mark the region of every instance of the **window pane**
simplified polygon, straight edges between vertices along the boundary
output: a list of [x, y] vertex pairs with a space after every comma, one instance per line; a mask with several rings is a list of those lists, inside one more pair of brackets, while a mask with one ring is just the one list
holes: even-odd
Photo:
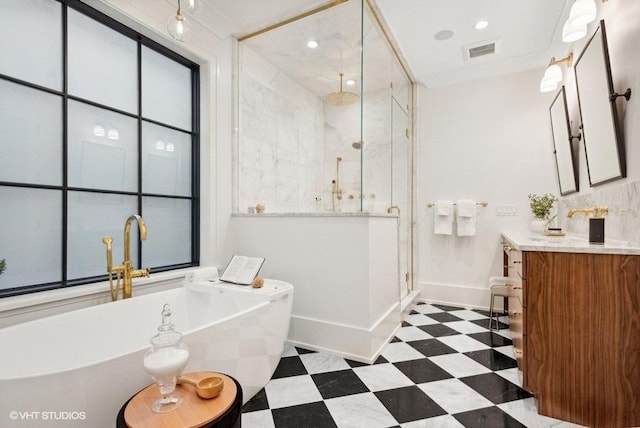
[[137, 102], [137, 46], [136, 42], [105, 26], [69, 8], [68, 13], [68, 86], [70, 94], [132, 113], [138, 113]]
[[79, 102], [69, 101], [68, 114], [68, 165], [68, 181], [70, 186], [78, 187], [124, 191], [137, 191], [138, 170], [137, 129], [137, 120], [124, 115], [84, 104]]
[[16, 78], [57, 90], [62, 90], [62, 29], [61, 4], [50, 0], [0, 0], [0, 10], [2, 10], [2, 24], [0, 28], [0, 51], [2, 55], [0, 62], [0, 73], [9, 75]]
[[142, 115], [146, 118], [165, 123], [183, 129], [191, 131], [191, 120], [192, 116], [191, 101], [191, 71], [186, 67], [150, 49], [143, 47], [142, 54]]
[[142, 136], [143, 142], [143, 192], [148, 193], [185, 196], [191, 196], [191, 135], [149, 123], [144, 123]]
[[[128, 217], [136, 212], [137, 200], [136, 196], [113, 195], [85, 192], [70, 192], [68, 199], [68, 278], [73, 279], [106, 274], [106, 247], [102, 240], [103, 236], [111, 236], [113, 240], [113, 264], [118, 266], [122, 263], [124, 255], [124, 225]], [[135, 266], [137, 266], [138, 231], [137, 224], [131, 230], [131, 256]]]
[[61, 267], [62, 231], [62, 200], [61, 191], [36, 189], [5, 187], [0, 186], [0, 201], [3, 201], [0, 215], [0, 259], [6, 259], [6, 270], [0, 277], [0, 289], [4, 289], [58, 281], [62, 279]]
[[191, 262], [191, 201], [150, 197], [145, 197], [143, 201], [143, 211], [148, 233], [146, 242], [143, 248], [143, 266], [148, 267], [170, 265]]
[[0, 180], [25, 183], [60, 185], [62, 181], [62, 97], [6, 81], [0, 80], [0, 149]]

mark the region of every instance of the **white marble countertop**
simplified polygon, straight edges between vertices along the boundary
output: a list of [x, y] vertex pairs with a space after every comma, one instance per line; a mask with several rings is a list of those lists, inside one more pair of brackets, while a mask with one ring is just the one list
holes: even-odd
[[549, 236], [539, 233], [523, 230], [518, 231], [502, 231], [502, 237], [508, 244], [521, 251], [538, 251], [563, 252], [605, 254], [617, 254], [640, 255], [640, 247], [630, 245], [628, 241], [605, 239], [605, 244], [589, 244], [588, 238], [577, 235], [555, 236]]

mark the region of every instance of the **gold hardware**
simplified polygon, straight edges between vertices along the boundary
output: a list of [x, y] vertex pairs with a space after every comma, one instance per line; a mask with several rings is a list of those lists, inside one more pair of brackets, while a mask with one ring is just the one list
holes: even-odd
[[553, 65], [557, 65], [565, 63], [570, 68], [573, 62], [573, 54], [571, 51], [566, 57], [559, 60], [556, 60], [554, 56], [550, 61], [549, 66]]
[[344, 3], [349, 0], [335, 0], [326, 4], [311, 10], [282, 21], [251, 33], [240, 37], [238, 39], [240, 42], [281, 27], [293, 22], [297, 21], [325, 10]]
[[503, 250], [509, 252], [514, 251], [514, 248], [510, 246], [507, 245], [503, 247]]
[[522, 315], [522, 312], [520, 311], [512, 311], [511, 314], [512, 316], [517, 317]]
[[607, 215], [609, 210], [607, 206], [596, 206], [589, 208], [578, 208], [570, 209], [567, 214], [567, 218], [572, 218], [574, 214], [579, 213], [588, 214], [592, 214], [594, 218], [602, 218]]
[[513, 290], [520, 290], [523, 288], [520, 286], [513, 286]]
[[398, 206], [392, 205], [387, 209], [387, 213], [391, 214], [393, 210], [397, 210], [398, 217], [400, 214], [400, 208]]
[[521, 356], [523, 353], [523, 351], [517, 348], [513, 348], [514, 354], [518, 356]]
[[[112, 301], [117, 300], [121, 282], [122, 282], [122, 293], [123, 299], [132, 297], [132, 278], [143, 277], [149, 277], [150, 269], [133, 269], [130, 254], [130, 235], [131, 225], [134, 220], [137, 221], [140, 236], [140, 240], [146, 240], [147, 234], [146, 224], [140, 215], [132, 215], [125, 221], [124, 232], [124, 260], [122, 266], [113, 266], [112, 261], [112, 244], [113, 240], [111, 236], [106, 236], [101, 240], [106, 246], [107, 266], [107, 270], [109, 277], [110, 288]], [[116, 285], [113, 284], [113, 274], [116, 273]]]
[[516, 264], [520, 264], [523, 262], [520, 260], [514, 260], [513, 263]]

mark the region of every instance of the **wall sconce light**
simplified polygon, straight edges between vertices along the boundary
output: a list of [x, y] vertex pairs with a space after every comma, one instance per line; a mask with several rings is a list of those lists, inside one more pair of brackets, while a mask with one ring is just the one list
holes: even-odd
[[573, 53], [569, 53], [567, 57], [557, 60], [553, 57], [550, 62], [546, 70], [540, 84], [540, 92], [548, 92], [555, 91], [563, 78], [563, 74], [559, 64], [566, 63], [569, 68], [572, 64], [573, 58]]
[[[595, 19], [597, 15], [597, 8], [595, 0], [576, 0], [570, 10], [569, 16], [563, 27], [562, 36], [562, 40], [567, 43], [568, 43], [582, 39], [587, 33], [587, 25]], [[601, 0], [603, 3], [609, 0]]]
[[182, 12], [181, 4], [181, 0], [178, 0], [178, 8], [175, 16], [171, 16], [169, 20], [167, 25], [167, 29], [172, 38], [180, 42], [185, 42], [190, 38], [191, 30], [188, 21]]
[[582, 39], [587, 33], [587, 24], [572, 24], [569, 18], [565, 23], [563, 27], [562, 34], [562, 38], [563, 42], [568, 43]]
[[576, 1], [571, 8], [569, 17], [568, 22], [572, 25], [578, 25], [587, 24], [591, 22], [595, 19], [597, 14], [597, 10], [595, 0], [576, 0]]

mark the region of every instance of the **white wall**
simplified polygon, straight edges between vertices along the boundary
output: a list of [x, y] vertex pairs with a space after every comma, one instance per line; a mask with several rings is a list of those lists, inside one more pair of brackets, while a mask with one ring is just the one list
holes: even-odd
[[[528, 227], [532, 218], [527, 197], [529, 193], [556, 192], [553, 152], [548, 115], [549, 97], [538, 92], [540, 71], [534, 70], [497, 78], [486, 79], [449, 86], [429, 89], [419, 86], [417, 116], [420, 133], [418, 144], [418, 200], [416, 238], [418, 242], [418, 281], [422, 299], [473, 306], [488, 307], [488, 277], [502, 273], [502, 253], [500, 243], [500, 232], [505, 229]], [[490, 203], [486, 208], [479, 207], [477, 211], [477, 234], [473, 237], [458, 237], [455, 233], [450, 236], [433, 234], [434, 208], [427, 208], [427, 203], [442, 199], [456, 200], [467, 198]], [[518, 211], [518, 216], [495, 216], [498, 205], [514, 205]]]
[[[527, 193], [558, 193], [548, 109], [556, 93], [540, 94], [537, 89], [545, 68], [532, 71], [438, 88], [419, 87], [418, 123], [420, 134], [418, 145], [418, 274], [421, 298], [470, 306], [488, 307], [487, 277], [501, 272], [502, 260], [500, 230], [528, 227], [530, 216]], [[586, 218], [573, 218], [570, 223], [565, 216], [567, 206], [589, 206], [604, 204], [611, 208], [607, 221], [607, 237], [640, 243], [640, 168], [635, 167], [640, 163], [640, 58], [637, 45], [640, 40], [640, 2], [633, 0], [611, 0], [597, 3], [600, 17], [590, 25], [588, 34], [592, 34], [601, 19], [605, 19], [613, 78], [618, 93], [630, 86], [633, 92], [630, 102], [618, 100], [626, 142], [627, 178], [590, 189], [583, 145], [578, 146], [580, 193], [561, 198], [558, 217], [560, 225], [571, 232], [587, 234]], [[489, 207], [479, 210], [478, 235], [474, 238], [444, 237], [433, 235], [433, 210], [425, 207], [426, 202], [441, 199], [455, 199], [465, 197], [489, 201]], [[564, 71], [570, 116], [576, 135], [579, 117], [573, 68]], [[555, 57], [560, 58], [571, 51], [577, 59], [589, 37], [566, 46], [566, 52], [557, 52]], [[498, 204], [516, 205], [519, 215], [515, 217], [498, 217], [495, 210]]]

